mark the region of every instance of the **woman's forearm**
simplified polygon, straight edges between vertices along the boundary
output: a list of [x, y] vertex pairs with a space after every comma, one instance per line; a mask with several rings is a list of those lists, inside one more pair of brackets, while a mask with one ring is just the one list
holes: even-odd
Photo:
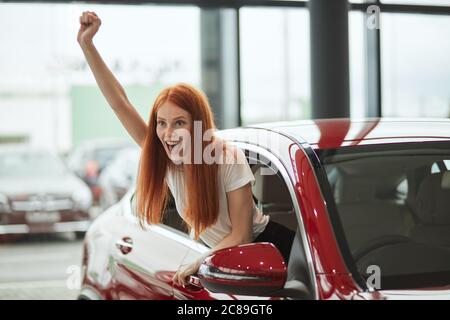
[[252, 242], [251, 235], [249, 234], [245, 234], [236, 235], [231, 233], [225, 237], [215, 246], [212, 249], [209, 253], [212, 253], [221, 249], [232, 247]]
[[101, 91], [111, 107], [115, 110], [122, 107], [128, 103], [129, 103], [125, 91], [101, 57], [92, 41], [87, 43], [81, 43], [80, 45], [90, 68]]
[[105, 98], [125, 128], [141, 148], [147, 132], [147, 125], [135, 108], [131, 104], [128, 99], [124, 89], [103, 60], [93, 43], [91, 41], [87, 42], [79, 42], [89, 66], [92, 71], [98, 85]]

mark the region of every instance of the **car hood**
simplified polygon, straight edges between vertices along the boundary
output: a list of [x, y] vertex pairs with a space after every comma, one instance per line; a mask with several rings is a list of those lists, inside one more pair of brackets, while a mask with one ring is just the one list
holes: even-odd
[[52, 177], [43, 177], [39, 176], [35, 177], [22, 177], [0, 178], [0, 193], [4, 194], [8, 196], [13, 196], [27, 194], [43, 193], [62, 194], [71, 194], [79, 188], [84, 188], [86, 187], [82, 181], [76, 177], [70, 174], [60, 175]]

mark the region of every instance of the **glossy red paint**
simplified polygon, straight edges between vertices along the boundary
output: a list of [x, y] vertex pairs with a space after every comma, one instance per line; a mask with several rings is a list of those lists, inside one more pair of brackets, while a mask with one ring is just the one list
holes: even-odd
[[273, 123], [260, 125], [255, 125], [255, 127], [265, 128], [290, 135], [302, 142], [306, 142], [315, 149], [338, 148], [342, 146], [363, 145], [378, 143], [386, 143], [446, 140], [450, 140], [450, 121], [445, 119], [428, 120], [414, 119], [396, 119], [374, 118], [372, 119], [355, 120], [347, 119], [323, 119], [311, 121], [297, 121]]
[[[205, 288], [201, 285], [200, 286], [187, 285], [183, 287], [173, 283], [174, 299], [189, 300], [227, 300], [250, 299], [266, 299], [275, 300], [280, 298], [272, 297], [261, 297], [251, 295], [241, 296], [235, 293], [231, 294], [220, 292], [219, 293], [210, 291]], [[190, 261], [200, 258], [201, 254], [192, 249], [188, 254], [188, 256]]]
[[[332, 122], [330, 121], [316, 121], [316, 125], [320, 132], [320, 137], [317, 143], [320, 148], [329, 148], [330, 146], [341, 145], [345, 138], [350, 128], [350, 121], [346, 119], [337, 119]], [[328, 132], [333, 132], [333, 135], [329, 135]]]
[[[263, 279], [266, 286], [270, 286], [276, 288], [280, 288], [285, 283], [287, 274], [287, 268], [282, 256], [272, 243], [255, 243], [219, 250], [204, 260], [204, 265], [213, 267], [225, 274], [240, 276], [245, 275], [245, 276], [258, 278], [258, 280], [235, 281], [237, 284], [245, 286], [260, 286]], [[233, 280], [209, 279], [209, 281], [220, 283], [232, 283]]]
[[[96, 219], [86, 235], [85, 263], [86, 269], [83, 285], [94, 289], [102, 299], [173, 299], [172, 277], [178, 269], [183, 258], [189, 249], [183, 245], [174, 243], [157, 232], [149, 232], [141, 228], [138, 224], [130, 223], [129, 219], [122, 214], [120, 206], [114, 206]], [[125, 238], [132, 243], [132, 250], [124, 254], [117, 244]], [[162, 257], [159, 261], [155, 261], [154, 255]]]
[[[352, 277], [346, 274], [331, 273], [333, 274], [320, 274], [316, 275], [317, 282], [319, 291], [319, 299], [324, 300], [353, 300], [360, 299], [360, 294], [365, 291], [356, 286]], [[372, 300], [375, 299], [379, 299], [371, 292], [367, 292], [366, 299]]]
[[[309, 159], [305, 152], [296, 145], [292, 144], [290, 148], [292, 159], [292, 165], [296, 167], [297, 179], [295, 187], [306, 232], [309, 242], [316, 274], [319, 293], [321, 299], [329, 299], [335, 297], [348, 297], [361, 290], [354, 281], [345, 264], [336, 242], [336, 238], [328, 214], [325, 202], [313, 168]], [[340, 284], [344, 281], [345, 285]]]

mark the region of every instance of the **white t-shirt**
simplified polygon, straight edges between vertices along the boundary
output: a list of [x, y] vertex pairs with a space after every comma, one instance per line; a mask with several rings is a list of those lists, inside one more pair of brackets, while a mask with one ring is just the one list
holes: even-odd
[[[249, 183], [254, 183], [255, 179], [248, 163], [242, 150], [236, 147], [236, 153], [237, 159], [233, 161], [234, 157], [232, 152], [227, 153], [227, 161], [223, 164], [219, 164], [218, 174], [219, 204], [219, 212], [217, 222], [201, 232], [200, 237], [208, 246], [213, 247], [231, 232], [231, 221], [229, 215], [227, 198], [226, 193], [237, 189]], [[168, 170], [166, 177], [167, 184], [174, 198], [177, 210], [182, 218], [186, 206], [184, 197], [186, 193], [184, 183], [184, 173], [180, 170]], [[264, 230], [269, 220], [269, 216], [262, 215], [254, 203], [253, 214], [253, 240]]]

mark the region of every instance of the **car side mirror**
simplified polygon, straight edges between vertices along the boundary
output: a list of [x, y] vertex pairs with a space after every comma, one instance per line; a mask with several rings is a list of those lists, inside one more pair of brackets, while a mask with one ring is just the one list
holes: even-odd
[[287, 278], [287, 267], [281, 254], [273, 244], [269, 243], [253, 243], [220, 250], [207, 257], [201, 265], [198, 272], [198, 276], [201, 283], [205, 288], [212, 292], [242, 295], [269, 296], [283, 288]]

